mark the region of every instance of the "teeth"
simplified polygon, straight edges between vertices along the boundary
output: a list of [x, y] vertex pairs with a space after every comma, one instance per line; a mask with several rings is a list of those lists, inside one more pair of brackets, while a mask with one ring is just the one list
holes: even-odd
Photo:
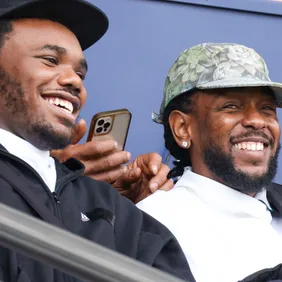
[[240, 143], [236, 143], [233, 147], [240, 150], [259, 151], [263, 151], [264, 147], [264, 144], [260, 142], [242, 142]]
[[72, 103], [66, 100], [59, 98], [45, 97], [47, 98], [43, 98], [52, 105], [54, 105], [62, 107], [61, 109], [66, 111], [67, 112], [72, 114], [73, 112], [73, 107]]

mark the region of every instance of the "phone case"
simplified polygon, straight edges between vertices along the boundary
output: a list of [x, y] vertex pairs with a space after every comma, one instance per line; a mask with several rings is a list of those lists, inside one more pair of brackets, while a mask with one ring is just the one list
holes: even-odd
[[121, 109], [117, 110], [107, 111], [95, 114], [92, 119], [87, 141], [98, 140], [107, 140], [111, 139], [117, 141], [119, 149], [123, 150], [125, 145], [126, 141], [131, 120], [131, 113], [126, 109]]

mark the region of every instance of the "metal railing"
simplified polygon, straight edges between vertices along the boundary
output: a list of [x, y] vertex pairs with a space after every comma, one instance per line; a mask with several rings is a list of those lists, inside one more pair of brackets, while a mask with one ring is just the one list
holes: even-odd
[[120, 254], [106, 248], [62, 229], [46, 223], [38, 219], [25, 214], [5, 205], [0, 204], [0, 245], [25, 254], [28, 256], [53, 266], [55, 268], [72, 275], [80, 279], [88, 281], [105, 282], [180, 282], [184, 280], [182, 280]]

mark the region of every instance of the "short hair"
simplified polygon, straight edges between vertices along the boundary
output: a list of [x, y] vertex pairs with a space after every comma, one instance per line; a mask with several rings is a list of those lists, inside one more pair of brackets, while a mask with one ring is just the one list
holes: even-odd
[[177, 110], [187, 114], [191, 114], [195, 109], [196, 104], [195, 99], [196, 95], [196, 91], [189, 91], [182, 94], [173, 99], [167, 106], [165, 109], [163, 118], [164, 132], [165, 146], [173, 157], [177, 160], [173, 163], [177, 166], [169, 173], [169, 178], [183, 175], [184, 167], [192, 165], [189, 152], [189, 149], [185, 149], [179, 146], [176, 142], [173, 135], [169, 122], [169, 116], [173, 110]]
[[4, 46], [5, 42], [5, 41], [8, 37], [7, 38], [7, 34], [13, 31], [13, 28], [12, 21], [8, 20], [0, 20], [0, 51], [3, 46]]

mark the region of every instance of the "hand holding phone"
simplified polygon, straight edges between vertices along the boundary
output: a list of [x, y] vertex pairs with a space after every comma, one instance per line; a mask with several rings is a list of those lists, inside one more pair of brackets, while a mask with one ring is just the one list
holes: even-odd
[[131, 113], [126, 109], [118, 109], [120, 110], [115, 110], [102, 112], [95, 114], [92, 119], [88, 135], [87, 141], [98, 140], [115, 140], [118, 144], [118, 149], [123, 151], [126, 141], [131, 120]]

